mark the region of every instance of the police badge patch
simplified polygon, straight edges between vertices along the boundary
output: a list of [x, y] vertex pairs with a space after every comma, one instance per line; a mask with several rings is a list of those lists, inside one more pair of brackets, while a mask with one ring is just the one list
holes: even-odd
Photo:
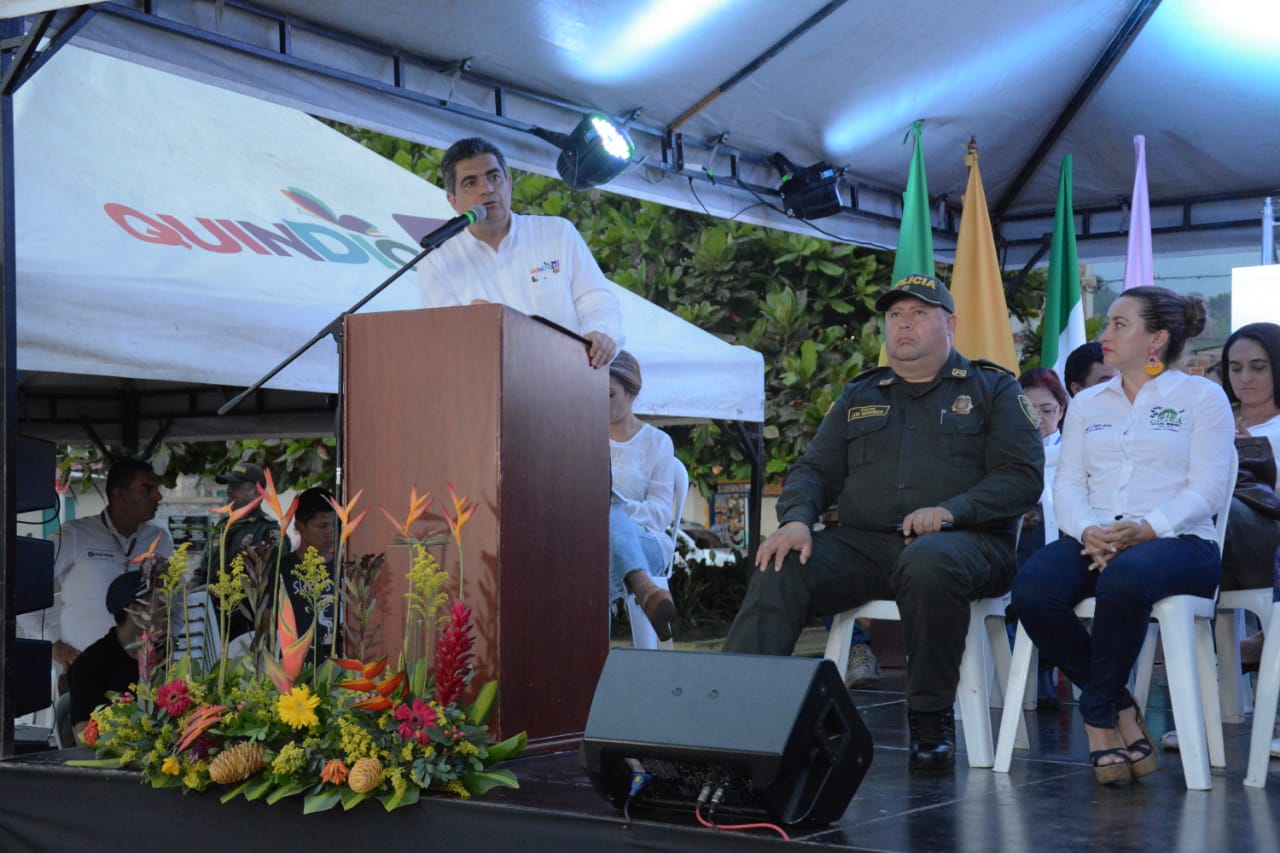
[[956, 397], [951, 408], [952, 413], [958, 415], [967, 415], [973, 410], [973, 403], [970, 396], [962, 394]]
[[1038, 428], [1040, 424], [1040, 418], [1037, 410], [1027, 396], [1019, 394], [1018, 399], [1022, 410], [1032, 425]]

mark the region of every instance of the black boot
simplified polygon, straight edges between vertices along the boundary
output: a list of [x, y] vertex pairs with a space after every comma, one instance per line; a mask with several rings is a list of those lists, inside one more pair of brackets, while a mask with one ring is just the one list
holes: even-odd
[[953, 768], [955, 761], [955, 719], [953, 710], [935, 713], [908, 712], [910, 739], [909, 764], [912, 769], [934, 770]]

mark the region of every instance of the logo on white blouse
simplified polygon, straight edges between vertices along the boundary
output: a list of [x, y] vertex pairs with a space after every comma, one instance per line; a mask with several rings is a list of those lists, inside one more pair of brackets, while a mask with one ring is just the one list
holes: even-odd
[[1151, 409], [1149, 416], [1149, 425], [1155, 430], [1178, 430], [1183, 426], [1183, 422], [1185, 410], [1156, 406]]
[[540, 266], [532, 268], [530, 271], [532, 283], [536, 283], [550, 275], [557, 274], [560, 272], [560, 261], [557, 259], [543, 262]]
[[103, 551], [90, 549], [86, 551], [86, 556], [90, 559], [100, 559], [117, 560], [121, 557], [116, 551]]

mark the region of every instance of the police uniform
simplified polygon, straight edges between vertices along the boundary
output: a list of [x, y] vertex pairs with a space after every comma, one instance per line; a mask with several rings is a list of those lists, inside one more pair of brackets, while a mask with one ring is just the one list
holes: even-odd
[[[198, 584], [216, 581], [218, 571], [222, 568], [229, 569], [231, 560], [242, 551], [264, 543], [275, 544], [279, 539], [279, 524], [265, 513], [259, 505], [240, 519], [227, 530], [225, 519], [213, 526], [199, 565], [193, 573], [193, 581]], [[266, 487], [266, 475], [262, 468], [254, 463], [240, 462], [216, 477], [216, 482], [226, 485], [246, 483], [253, 483], [261, 487]], [[223, 531], [226, 530], [226, 567], [222, 563]]]
[[[849, 383], [823, 420], [804, 456], [789, 471], [777, 509], [780, 524], [796, 521], [812, 526], [832, 503], [838, 503], [839, 524], [814, 533], [811, 557], [801, 566], [797, 550], [788, 553], [781, 571], [755, 572], [742, 607], [726, 640], [725, 651], [790, 655], [803, 627], [816, 616], [834, 615], [876, 598], [898, 601], [908, 650], [908, 710], [930, 714], [949, 710], [953, 706], [972, 600], [1007, 593], [1015, 570], [1016, 521], [1041, 495], [1044, 457], [1036, 413], [1009, 371], [986, 361], [971, 362], [953, 349], [938, 375], [928, 383], [907, 383], [887, 367], [872, 368]], [[907, 546], [898, 528], [906, 514], [934, 505], [949, 510], [954, 529], [915, 537]]]

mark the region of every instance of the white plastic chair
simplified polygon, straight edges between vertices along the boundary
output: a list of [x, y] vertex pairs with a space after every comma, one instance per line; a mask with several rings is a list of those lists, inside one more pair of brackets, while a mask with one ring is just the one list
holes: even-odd
[[[1010, 658], [1004, 620], [1008, 596], [998, 598], [980, 599], [971, 603], [971, 616], [961, 663], [956, 703], [959, 708], [970, 767], [991, 767], [993, 762], [992, 730], [989, 711], [991, 699], [990, 674], [994, 662], [997, 684], [1002, 688], [1008, 674]], [[847, 664], [854, 623], [859, 618], [900, 622], [901, 617], [897, 604], [891, 600], [874, 600], [834, 616], [824, 656], [835, 663], [842, 675]]]
[[1265, 787], [1268, 773], [1278, 701], [1280, 697], [1280, 602], [1273, 602], [1267, 620], [1263, 622], [1265, 633], [1264, 646], [1260, 663], [1247, 769], [1244, 781], [1245, 786], [1261, 788]]
[[[669, 578], [672, 571], [676, 534], [679, 528], [689, 487], [689, 478], [687, 470], [678, 457], [675, 461], [675, 482], [673, 498], [673, 508], [674, 512], [671, 533], [673, 544], [672, 558], [668, 559], [661, 575], [653, 577], [654, 584], [661, 588], [669, 590]], [[673, 640], [659, 641], [657, 635], [634, 594], [629, 593], [625, 596], [632, 633], [634, 647], [638, 649], [663, 649], [672, 650], [674, 646]]]
[[189, 656], [194, 666], [200, 671], [209, 671], [220, 655], [220, 631], [217, 614], [209, 594], [204, 587], [186, 594], [186, 607], [182, 605], [181, 593], [177, 596], [173, 606], [173, 620], [174, 658], [175, 662]]
[[1219, 689], [1223, 723], [1242, 723], [1250, 708], [1250, 700], [1248, 678], [1242, 673], [1239, 646], [1244, 637], [1244, 622], [1241, 611], [1253, 613], [1264, 627], [1271, 613], [1273, 594], [1271, 587], [1253, 589], [1222, 591], [1218, 595], [1217, 616], [1214, 627], [1219, 677]]
[[[1155, 602], [1151, 616], [1163, 637], [1165, 665], [1175, 725], [1179, 733], [1179, 744], [1186, 786], [1192, 790], [1210, 790], [1212, 786], [1210, 767], [1226, 767], [1215, 655], [1210, 624], [1215, 615], [1216, 597], [1212, 598], [1184, 595], [1170, 596]], [[1014, 747], [1028, 748], [1019, 699], [1025, 694], [1030, 673], [1032, 643], [1020, 623], [1015, 646], [997, 744], [994, 772], [1008, 773]], [[1134, 696], [1145, 713], [1154, 656], [1153, 635], [1151, 629], [1136, 664], [1137, 686]], [[1229, 491], [1223, 507], [1216, 516], [1215, 532], [1220, 553], [1224, 542], [1231, 497]], [[1081, 602], [1074, 612], [1082, 619], [1092, 618], [1095, 600], [1091, 597]], [[1233, 456], [1229, 482], [1235, 483], [1238, 460]]]

